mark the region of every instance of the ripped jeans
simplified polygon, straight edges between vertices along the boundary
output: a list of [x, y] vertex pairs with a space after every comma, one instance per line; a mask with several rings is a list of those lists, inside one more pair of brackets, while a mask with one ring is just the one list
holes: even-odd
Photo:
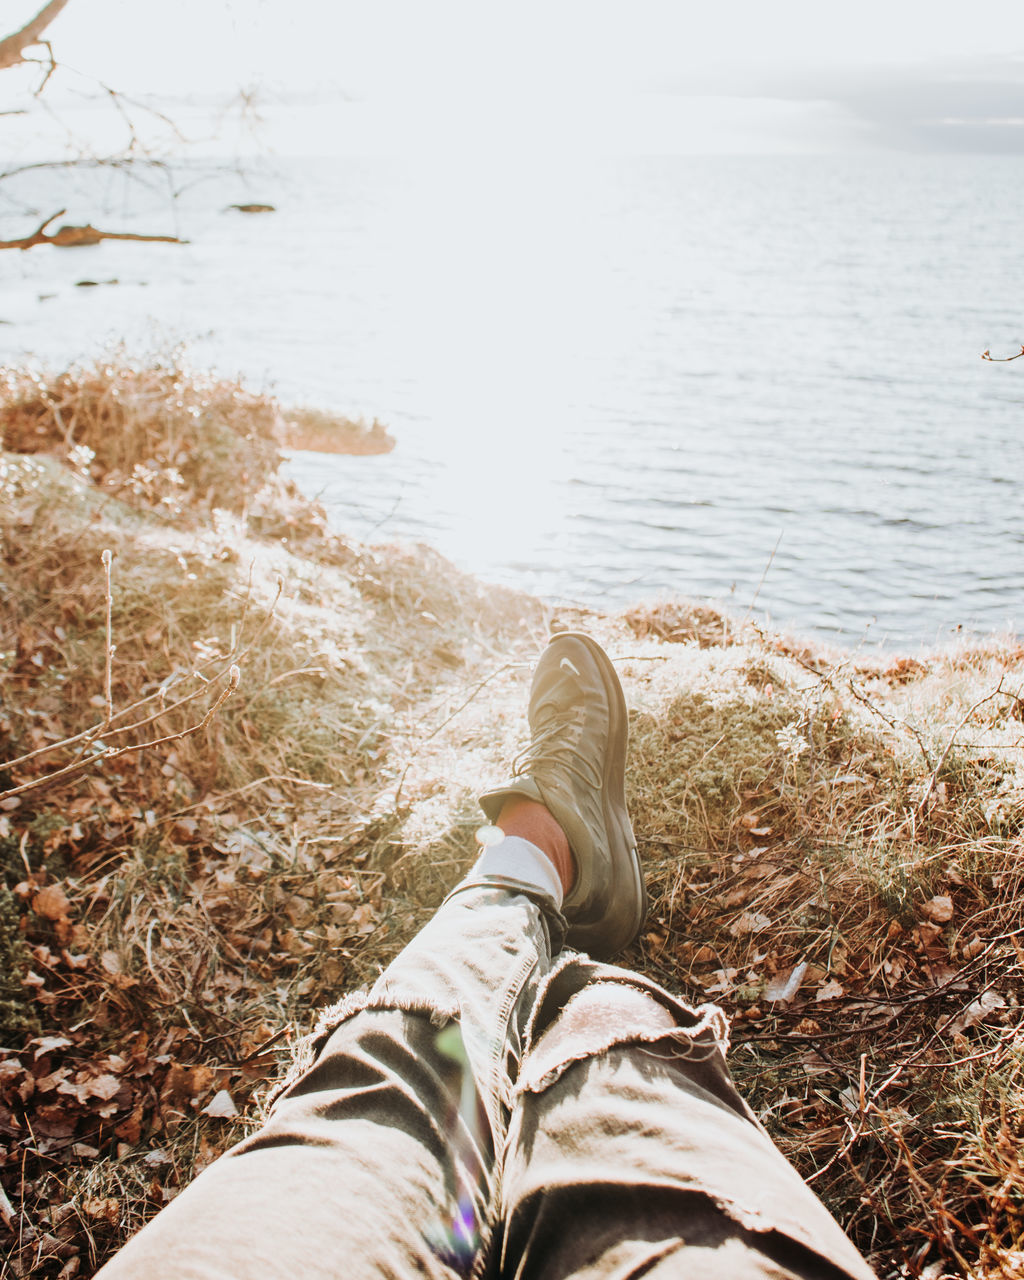
[[690, 1008], [644, 977], [569, 951], [556, 959], [565, 927], [555, 898], [529, 879], [502, 873], [500, 845], [459, 886], [368, 992], [349, 997], [323, 1016], [310, 1063], [282, 1090], [264, 1127], [207, 1169], [107, 1264], [102, 1280], [239, 1280], [398, 1277], [626, 1277], [871, 1279], [871, 1271], [827, 1211], [773, 1145], [730, 1081], [726, 1066], [727, 1023], [715, 1005]]

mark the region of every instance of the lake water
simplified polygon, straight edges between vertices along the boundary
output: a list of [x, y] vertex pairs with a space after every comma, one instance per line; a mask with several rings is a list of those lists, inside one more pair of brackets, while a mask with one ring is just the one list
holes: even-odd
[[[298, 455], [288, 464], [301, 486], [322, 497], [337, 528], [370, 540], [423, 539], [485, 578], [606, 607], [674, 593], [769, 615], [773, 623], [846, 641], [909, 648], [966, 631], [1024, 630], [1024, 363], [987, 364], [980, 352], [1009, 355], [1024, 341], [1024, 249], [1019, 232], [1024, 166], [1019, 157], [859, 155], [429, 162], [363, 159], [283, 162], [256, 182], [220, 177], [195, 184], [171, 206], [159, 188], [144, 193], [115, 175], [88, 176], [68, 218], [121, 229], [179, 230], [189, 246], [107, 243], [92, 249], [0, 254], [0, 351], [8, 361], [32, 353], [52, 363], [97, 352], [112, 336], [138, 346], [185, 338], [195, 361], [277, 391], [283, 398], [381, 418], [399, 440], [395, 453], [374, 459]], [[51, 178], [28, 178], [0, 210], [0, 232], [15, 236], [68, 200]], [[257, 217], [223, 211], [235, 199], [271, 200], [278, 212]], [[81, 278], [119, 283], [78, 288]]]

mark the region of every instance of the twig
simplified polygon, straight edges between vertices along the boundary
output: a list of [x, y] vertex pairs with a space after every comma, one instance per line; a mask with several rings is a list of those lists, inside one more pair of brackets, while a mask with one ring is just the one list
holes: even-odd
[[229, 683], [209, 708], [201, 721], [181, 731], [141, 743], [131, 744], [118, 748], [110, 747], [90, 757], [76, 761], [63, 768], [0, 793], [0, 799], [12, 798], [39, 787], [44, 786], [80, 771], [92, 765], [107, 764], [123, 756], [187, 738], [207, 727], [219, 709], [237, 688], [240, 680], [240, 670], [235, 664], [229, 670]]
[[784, 530], [780, 530], [778, 537], [763, 571], [757, 587], [746, 612], [740, 624], [741, 629], [749, 618], [753, 610], [768, 574], [771, 568], [784, 535]]
[[1003, 677], [1000, 677], [999, 683], [993, 692], [980, 699], [972, 705], [954, 729], [936, 765], [930, 775], [921, 798], [915, 808], [915, 816], [921, 815], [931, 795], [940, 773], [953, 747], [959, 733], [970, 720], [973, 715], [981, 706], [997, 697], [1002, 691]]
[[104, 549], [101, 557], [105, 573], [105, 677], [104, 681], [105, 719], [101, 732], [109, 725], [113, 718], [112, 694], [111, 690], [112, 678], [112, 660], [114, 652], [114, 646], [112, 642], [112, 601], [111, 574], [112, 554], [109, 549]]
[[862, 1134], [865, 1126], [867, 1116], [862, 1106], [857, 1126], [850, 1125], [851, 1132], [848, 1140], [841, 1146], [836, 1148], [833, 1154], [823, 1166], [804, 1178], [809, 1186], [826, 1173], [841, 1159], [850, 1151]]
[[[47, 40], [39, 40], [38, 44], [47, 51], [47, 60], [45, 72], [41, 81], [34, 91], [34, 97], [39, 98], [42, 94], [51, 78], [57, 70], [58, 65], [51, 41]], [[38, 62], [38, 59], [32, 59], [33, 62]]]
[[[31, 172], [70, 169], [106, 168], [121, 169], [156, 169], [164, 173], [167, 168], [167, 162], [158, 158], [136, 157], [128, 158], [120, 154], [106, 158], [85, 156], [64, 160], [37, 161], [20, 165], [0, 171], [0, 181]], [[24, 110], [15, 112], [0, 112], [0, 115], [27, 114]]]
[[[926, 766], [931, 769], [931, 757], [919, 730], [907, 721], [887, 715], [864, 693], [855, 684], [852, 678], [846, 680], [846, 686], [853, 697], [874, 714], [880, 718], [894, 730], [904, 729], [915, 739], [924, 759]], [[789, 655], [803, 668], [816, 677], [821, 683], [833, 688], [844, 663], [830, 670], [821, 671], [803, 658], [797, 651]], [[750, 625], [766, 647], [771, 647], [763, 631], [755, 624]]]
[[[808, 661], [797, 650], [780, 650], [791, 658], [821, 682], [832, 686], [839, 667], [834, 668], [823, 671]], [[757, 623], [750, 622], [750, 627], [758, 637], [765, 649], [772, 651], [779, 651], [778, 640], [773, 641]]]
[[254, 1050], [241, 1059], [230, 1060], [228, 1065], [238, 1067], [264, 1055], [271, 1048], [287, 1036], [289, 1032], [287, 1025], [265, 1040]]
[[919, 730], [908, 721], [889, 716], [884, 712], [865, 694], [858, 689], [851, 678], [846, 682], [850, 692], [855, 699], [895, 730], [902, 728], [913, 736], [921, 752], [927, 768], [932, 769], [931, 757]]
[[1021, 358], [1024, 354], [1024, 344], [1022, 344], [1021, 350], [1015, 354], [1008, 357], [991, 357], [989, 350], [983, 351], [981, 359], [991, 362], [1007, 362]]
[[[109, 730], [108, 736], [117, 735], [141, 728], [200, 697], [206, 690], [209, 683], [170, 704], [164, 705], [160, 710], [140, 721], [114, 728], [101, 722], [71, 737], [43, 746], [3, 764], [4, 770], [11, 770], [45, 754], [81, 743], [87, 744], [101, 736], [105, 727]], [[165, 695], [168, 688], [176, 684], [177, 680], [169, 686], [163, 687], [116, 713], [112, 719], [117, 719]], [[213, 682], [220, 678], [222, 672], [213, 678]], [[1, 800], [9, 793], [0, 793]]]
[[523, 669], [524, 663], [506, 663], [494, 670], [475, 685], [469, 695], [439, 724], [420, 741], [424, 743], [431, 740], [465, 709], [490, 682], [508, 670]]
[[929, 1062], [915, 1061], [914, 1066], [919, 1069], [946, 1069], [996, 1057], [1000, 1050], [1010, 1045], [1019, 1038], [1021, 1030], [1020, 1024], [1010, 1028], [1001, 1036], [999, 1041], [995, 1046], [989, 1047], [977, 1053], [964, 1057], [943, 1062]]
[[240, 680], [240, 669], [233, 663], [228, 672], [229, 679], [228, 684], [210, 707], [201, 721], [187, 729], [139, 744], [133, 744], [112, 750], [106, 758], [112, 760], [132, 752], [143, 750], [187, 737], [207, 727], [218, 710], [238, 687]]
[[62, 208], [48, 217], [28, 236], [19, 241], [5, 242], [12, 247], [30, 247], [30, 244], [41, 243], [47, 238], [45, 233], [48, 226], [58, 218], [66, 214], [66, 208]]
[[[164, 696], [185, 677], [180, 676], [114, 714], [109, 721], [101, 722], [77, 734], [34, 750], [2, 764], [2, 768], [7, 772], [43, 755], [81, 743], [89, 744], [108, 730], [108, 736], [124, 734], [147, 726], [163, 716], [194, 701], [204, 693], [209, 685], [219, 680], [224, 673], [223, 668], [200, 688], [169, 704], [161, 706], [159, 710], [141, 720], [110, 729], [112, 722]], [[264, 618], [243, 650], [238, 650], [237, 643], [224, 657], [214, 658], [192, 671], [192, 675], [205, 679], [202, 673], [217, 661], [244, 660], [271, 620], [283, 590], [283, 580], [279, 579], [275, 596]], [[249, 598], [247, 594], [239, 631], [243, 628], [248, 610]], [[2, 792], [0, 799], [7, 798], [13, 792]]]
[[23, 864], [26, 869], [26, 874], [30, 880], [32, 876], [32, 869], [27, 854], [27, 846], [29, 835], [27, 827], [22, 834], [19, 844], [19, 851]]

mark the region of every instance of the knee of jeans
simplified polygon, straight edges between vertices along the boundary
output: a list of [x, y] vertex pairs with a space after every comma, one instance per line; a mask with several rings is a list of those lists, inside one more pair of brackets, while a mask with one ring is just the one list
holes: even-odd
[[644, 977], [613, 966], [598, 964], [585, 956], [568, 956], [552, 971], [539, 994], [527, 1033], [525, 1051], [515, 1093], [540, 1092], [552, 1086], [573, 1063], [600, 1055], [616, 1047], [632, 1045], [693, 1063], [717, 1061], [724, 1073], [724, 1057], [728, 1044], [728, 1023], [722, 1010], [711, 1003], [692, 1007]]
[[271, 1089], [265, 1103], [267, 1109], [272, 1109], [287, 1095], [293, 1092], [315, 1067], [328, 1047], [333, 1035], [345, 1025], [353, 1022], [363, 1012], [396, 1012], [422, 1015], [437, 1032], [459, 1022], [460, 1010], [456, 1005], [398, 998], [388, 994], [362, 990], [347, 995], [338, 1001], [321, 1009], [313, 1031], [299, 1040], [292, 1048], [291, 1061], [284, 1075]]

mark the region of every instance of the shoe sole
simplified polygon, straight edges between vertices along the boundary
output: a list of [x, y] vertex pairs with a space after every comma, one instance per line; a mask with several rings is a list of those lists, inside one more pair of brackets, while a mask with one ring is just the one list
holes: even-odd
[[588, 635], [575, 632], [559, 632], [551, 642], [563, 637], [578, 641], [585, 647], [597, 666], [609, 705], [609, 750], [605, 758], [602, 782], [602, 807], [608, 833], [613, 873], [621, 859], [615, 851], [622, 846], [612, 838], [615, 832], [627, 850], [628, 866], [626, 880], [631, 883], [633, 900], [638, 903], [638, 911], [628, 936], [612, 946], [602, 945], [601, 931], [608, 928], [599, 923], [570, 926], [567, 937], [568, 943], [601, 958], [616, 954], [633, 943], [639, 935], [647, 916], [649, 901], [632, 827], [626, 806], [624, 781], [628, 738], [628, 714], [621, 683], [612, 663], [604, 649]]

